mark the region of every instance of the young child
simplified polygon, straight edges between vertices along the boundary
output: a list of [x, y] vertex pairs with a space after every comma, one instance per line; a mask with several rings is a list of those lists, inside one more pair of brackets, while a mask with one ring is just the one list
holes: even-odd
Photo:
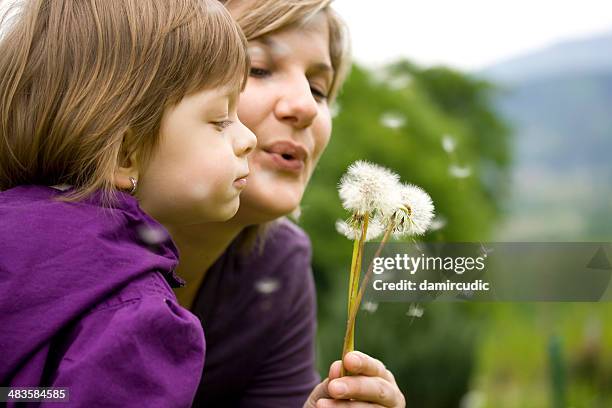
[[245, 39], [218, 0], [28, 0], [4, 24], [0, 44], [0, 328], [0, 387], [68, 387], [69, 406], [182, 407], [191, 405], [202, 371], [206, 343], [199, 319], [178, 305], [171, 288], [182, 284], [174, 272], [179, 256], [164, 227], [227, 220], [235, 214], [248, 172], [246, 156], [255, 146], [255, 136], [237, 120], [236, 103], [248, 71]]

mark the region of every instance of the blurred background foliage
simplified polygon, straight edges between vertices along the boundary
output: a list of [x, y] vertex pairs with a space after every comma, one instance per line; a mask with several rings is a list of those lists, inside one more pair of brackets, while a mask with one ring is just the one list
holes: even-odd
[[[392, 168], [405, 181], [421, 186], [432, 195], [437, 215], [432, 230], [422, 239], [428, 241], [465, 242], [547, 239], [548, 235], [536, 236], [533, 227], [517, 234], [515, 216], [542, 218], [542, 212], [529, 214], [517, 210], [517, 205], [527, 205], [516, 194], [528, 188], [535, 191], [539, 186], [526, 179], [517, 187], [516, 174], [525, 176], [525, 168], [517, 168], [529, 146], [515, 110], [520, 104], [527, 114], [532, 111], [528, 103], [521, 105], [505, 82], [500, 85], [485, 75], [474, 76], [444, 67], [421, 68], [406, 60], [371, 70], [355, 65], [335, 108], [333, 137], [315, 172], [303, 202], [299, 224], [310, 234], [314, 251], [313, 267], [319, 296], [318, 364], [322, 377], [326, 377], [329, 364], [340, 356], [346, 316], [346, 296], [352, 244], [335, 231], [335, 221], [348, 216], [341, 207], [335, 186], [350, 163], [362, 159]], [[356, 348], [381, 359], [394, 374], [411, 407], [605, 407], [612, 406], [612, 332], [603, 322], [612, 320], [612, 308], [606, 304], [534, 304], [434, 303], [422, 305], [424, 315], [418, 319], [409, 313], [410, 305], [394, 303], [369, 304], [360, 313], [357, 323]], [[599, 227], [597, 237], [575, 230], [556, 240], [569, 241], [609, 238], [611, 230]], [[607, 201], [591, 206], [601, 213], [609, 209]], [[546, 208], [546, 200], [527, 208]], [[555, 201], [547, 207], [555, 215]], [[552, 217], [545, 221], [553, 225], [556, 221]]]
[[[508, 127], [491, 109], [493, 85], [446, 68], [424, 70], [404, 61], [374, 73], [355, 65], [339, 99], [332, 140], [313, 177], [303, 204], [302, 224], [312, 238], [314, 253], [313, 267], [319, 294], [319, 366], [323, 370], [340, 355], [346, 310], [347, 269], [350, 264], [351, 243], [335, 232], [335, 220], [347, 217], [339, 202], [335, 186], [349, 164], [358, 159], [365, 159], [392, 168], [407, 182], [422, 186], [430, 193], [435, 204], [439, 229], [426, 236], [425, 240], [475, 241], [488, 239], [499, 213], [499, 201], [503, 196], [508, 174], [510, 133]], [[417, 320], [407, 315], [407, 304], [379, 304], [375, 313], [362, 315], [358, 322], [357, 347], [382, 359], [394, 373], [414, 407], [454, 407], [468, 390], [470, 379], [475, 369], [480, 326], [485, 315], [472, 304], [453, 305], [439, 304], [427, 306], [424, 316]], [[454, 145], [452, 149], [443, 149], [443, 140]]]

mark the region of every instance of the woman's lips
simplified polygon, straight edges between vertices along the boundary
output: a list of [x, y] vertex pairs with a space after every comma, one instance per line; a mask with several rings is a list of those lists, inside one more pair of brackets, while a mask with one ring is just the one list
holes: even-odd
[[305, 161], [308, 155], [307, 151], [303, 146], [287, 141], [280, 141], [263, 148], [264, 156], [268, 158], [268, 161], [281, 171], [296, 173], [301, 173], [305, 166]]
[[267, 152], [264, 151], [264, 153], [276, 167], [280, 169], [285, 171], [298, 173], [302, 171], [304, 167], [304, 162], [300, 160], [293, 158], [289, 158], [280, 154]]

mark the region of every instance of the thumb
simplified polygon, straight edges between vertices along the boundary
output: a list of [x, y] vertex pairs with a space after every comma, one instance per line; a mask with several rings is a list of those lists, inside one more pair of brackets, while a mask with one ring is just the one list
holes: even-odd
[[340, 360], [336, 360], [330, 367], [328, 378], [331, 380], [338, 378], [340, 378], [342, 363]]

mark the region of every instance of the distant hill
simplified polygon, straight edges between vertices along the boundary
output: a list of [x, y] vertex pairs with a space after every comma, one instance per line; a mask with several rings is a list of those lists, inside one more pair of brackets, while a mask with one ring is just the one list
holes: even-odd
[[483, 71], [482, 75], [499, 84], [502, 89], [497, 101], [498, 109], [514, 128], [516, 137], [514, 143], [515, 167], [513, 171], [513, 198], [507, 205], [508, 215], [507, 224], [500, 230], [499, 239], [572, 241], [577, 240], [601, 240], [612, 241], [612, 32], [604, 35], [567, 42], [495, 65]]
[[480, 72], [484, 76], [508, 83], [513, 82], [519, 82], [536, 79], [579, 74], [586, 72], [595, 73], [612, 71], [612, 31], [594, 37], [582, 38], [564, 42], [493, 65]]

